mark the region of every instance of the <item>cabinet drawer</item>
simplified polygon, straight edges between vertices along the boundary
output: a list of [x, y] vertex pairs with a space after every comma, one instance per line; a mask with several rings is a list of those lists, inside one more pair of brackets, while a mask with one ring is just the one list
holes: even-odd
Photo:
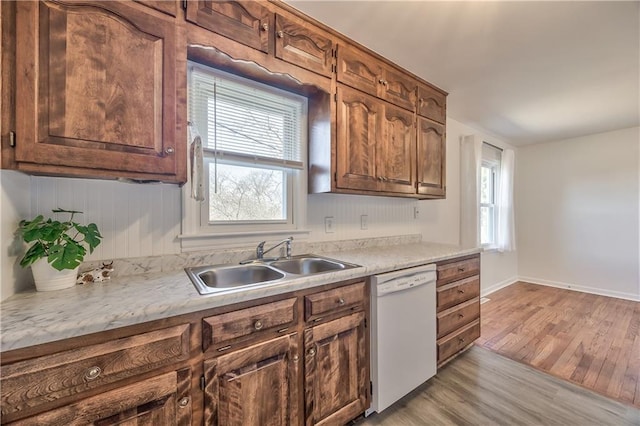
[[305, 321], [318, 319], [318, 317], [348, 309], [351, 309], [359, 305], [364, 305], [365, 295], [365, 286], [364, 282], [354, 284], [313, 294], [305, 297]]
[[437, 321], [438, 339], [465, 325], [466, 324], [479, 318], [480, 312], [479, 296], [473, 299], [441, 312], [437, 314]]
[[419, 115], [433, 120], [440, 123], [445, 123], [446, 113], [446, 95], [428, 86], [418, 86], [417, 110]]
[[209, 317], [203, 319], [203, 350], [215, 345], [241, 337], [258, 334], [274, 328], [275, 327], [286, 328], [294, 323], [296, 319], [295, 310], [295, 306], [296, 298], [289, 298], [284, 300], [260, 305], [223, 314]]
[[437, 341], [438, 351], [438, 363], [440, 363], [464, 348], [480, 336], [480, 321], [479, 319], [457, 331]]
[[480, 284], [479, 277], [478, 275], [454, 282], [438, 288], [436, 289], [437, 297], [437, 311], [439, 312], [458, 304], [479, 296], [480, 290]]
[[480, 256], [473, 256], [475, 257], [465, 259], [458, 261], [438, 265], [437, 270], [437, 284], [438, 286], [473, 275], [479, 274], [480, 268]]
[[2, 415], [18, 412], [48, 402], [85, 391], [188, 358], [189, 354], [189, 325], [185, 324], [103, 343], [18, 362], [0, 367]]

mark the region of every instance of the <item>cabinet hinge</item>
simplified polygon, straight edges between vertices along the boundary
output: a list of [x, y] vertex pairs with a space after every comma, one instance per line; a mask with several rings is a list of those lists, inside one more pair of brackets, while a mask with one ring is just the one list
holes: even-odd
[[183, 10], [186, 10], [187, 8], [187, 0], [183, 0], [182, 2], [182, 6]]
[[337, 182], [337, 172], [334, 172], [334, 174], [333, 178], [334, 182]]
[[206, 385], [206, 380], [204, 375], [202, 375], [200, 379], [200, 386], [201, 390], [204, 390]]
[[10, 147], [15, 147], [16, 145], [16, 134], [14, 131], [10, 131], [9, 134], [9, 141]]
[[370, 396], [374, 395], [373, 394], [373, 385], [371, 380], [370, 382]]

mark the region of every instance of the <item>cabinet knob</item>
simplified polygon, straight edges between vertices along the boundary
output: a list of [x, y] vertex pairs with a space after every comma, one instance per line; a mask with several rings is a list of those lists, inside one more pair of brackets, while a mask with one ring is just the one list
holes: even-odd
[[466, 270], [462, 267], [460, 268], [458, 268], [458, 272], [463, 272]]
[[458, 314], [458, 318], [460, 319], [464, 318], [464, 315], [462, 314]]
[[93, 366], [86, 370], [85, 374], [84, 376], [86, 380], [94, 380], [100, 376], [102, 371], [100, 367], [96, 366]]
[[182, 408], [186, 407], [189, 403], [190, 402], [190, 398], [188, 397], [184, 397], [179, 400], [178, 405]]
[[315, 356], [316, 352], [316, 349], [314, 348], [310, 348], [308, 351], [308, 355], [311, 356]]
[[459, 343], [463, 344], [465, 341], [465, 339], [464, 338], [460, 338], [459, 341]]
[[277, 37], [279, 38], [283, 38], [284, 36], [284, 32], [282, 31], [278, 31], [277, 33]]
[[460, 294], [464, 294], [465, 291], [461, 289], [459, 289], [458, 292]]
[[262, 30], [264, 31], [268, 31], [269, 27], [268, 23], [263, 23], [261, 26]]
[[263, 324], [260, 320], [256, 320], [254, 323], [254, 329], [257, 330], [261, 330], [263, 328]]
[[292, 358], [293, 363], [294, 362], [298, 362], [299, 361], [299, 357], [298, 355], [294, 355]]
[[169, 147], [165, 149], [165, 154], [169, 155], [174, 153], [174, 148], [170, 147]]
[[337, 302], [339, 305], [343, 305], [345, 304], [345, 300], [341, 297], [337, 300]]
[[424, 101], [424, 100], [423, 98], [419, 98], [419, 104], [422, 105], [423, 105]]

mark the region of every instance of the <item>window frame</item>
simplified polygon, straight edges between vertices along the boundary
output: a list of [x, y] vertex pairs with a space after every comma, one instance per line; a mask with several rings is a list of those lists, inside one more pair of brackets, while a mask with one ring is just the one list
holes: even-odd
[[[490, 219], [489, 221], [492, 225], [492, 229], [490, 229], [491, 240], [488, 242], [482, 242], [483, 230], [481, 217], [479, 220], [479, 239], [481, 247], [485, 249], [492, 249], [497, 247], [497, 216], [498, 212], [497, 197], [500, 175], [500, 160], [492, 159], [486, 159], [484, 153], [481, 163], [480, 176], [482, 176], [482, 169], [490, 169], [492, 178], [491, 197], [492, 198], [490, 203], [482, 203], [481, 188], [480, 191], [479, 215], [482, 215], [483, 208], [488, 208], [490, 213]], [[479, 184], [482, 185], [481, 179]]]
[[[307, 182], [308, 112], [308, 98], [282, 89], [194, 62], [188, 62], [189, 66], [203, 67], [224, 78], [228, 78], [246, 85], [291, 98], [303, 101], [300, 115], [299, 146], [302, 165], [300, 169], [263, 163], [242, 158], [226, 158], [210, 148], [205, 150], [203, 173], [205, 201], [199, 203], [191, 198], [191, 158], [188, 159], [188, 179], [182, 190], [183, 207], [182, 212], [182, 232], [178, 237], [181, 241], [182, 252], [209, 248], [242, 246], [248, 243], [255, 243], [258, 236], [271, 239], [285, 238], [294, 234], [304, 239], [311, 233], [306, 227]], [[283, 220], [263, 220], [228, 222], [209, 222], [209, 170], [216, 156], [218, 164], [230, 164], [285, 171], [285, 198], [287, 219]]]

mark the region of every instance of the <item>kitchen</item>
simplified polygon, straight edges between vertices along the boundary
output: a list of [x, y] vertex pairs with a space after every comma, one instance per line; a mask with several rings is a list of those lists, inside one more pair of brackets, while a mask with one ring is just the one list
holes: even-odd
[[[631, 119], [610, 127], [592, 128], [573, 139], [567, 135], [545, 138], [554, 142], [529, 145], [509, 144], [509, 138], [493, 136], [500, 129], [479, 130], [464, 119], [463, 101], [457, 99], [456, 82], [435, 76], [405, 59], [395, 59], [396, 51], [364, 38], [373, 30], [360, 34], [350, 34], [362, 24], [355, 19], [351, 28], [337, 22], [331, 26], [402, 66], [412, 70], [427, 81], [448, 89], [447, 112], [459, 112], [446, 118], [446, 198], [431, 200], [338, 194], [310, 194], [296, 216], [305, 221], [296, 225], [302, 232], [294, 234], [294, 254], [314, 252], [319, 248], [341, 260], [340, 249], [356, 249], [374, 237], [384, 245], [401, 245], [420, 241], [456, 245], [461, 243], [461, 191], [460, 140], [462, 136], [473, 135], [495, 146], [516, 151], [516, 232], [518, 236], [518, 250], [514, 252], [491, 251], [482, 253], [480, 289], [483, 296], [518, 281], [566, 287], [638, 301], [638, 138], [637, 107], [637, 81], [623, 88], [626, 97], [609, 101], [620, 108], [631, 103]], [[168, 184], [138, 184], [101, 180], [55, 178], [2, 170], [2, 237], [3, 251], [2, 262], [2, 300], [31, 286], [30, 271], [19, 268], [12, 236], [18, 221], [59, 207], [84, 211], [84, 220], [98, 224], [105, 239], [89, 258], [89, 267], [99, 266], [100, 261], [115, 259], [114, 280], [143, 272], [178, 271], [187, 279], [181, 268], [195, 262], [225, 263], [238, 262], [252, 256], [257, 242], [266, 239], [270, 245], [292, 234], [283, 232], [266, 235], [228, 236], [223, 242], [183, 237], [198, 226], [197, 220], [183, 214], [191, 209], [179, 186]], [[318, 81], [317, 73], [293, 71], [286, 61], [239, 47], [251, 59], [260, 59], [276, 71], [287, 72]], [[361, 10], [324, 13], [338, 17], [362, 16], [372, 20], [371, 27], [385, 27], [380, 21], [391, 13], [389, 4], [381, 3], [378, 14]], [[197, 42], [213, 36], [221, 50], [236, 45], [199, 27], [192, 30]], [[638, 32], [637, 22], [619, 36], [612, 30], [611, 46], [630, 46], [621, 42]], [[322, 22], [322, 5], [302, 2], [294, 5]], [[9, 129], [3, 120], [2, 141], [2, 165], [11, 154]], [[587, 146], [589, 155], [583, 162], [563, 163], [559, 159], [572, 158], [571, 152], [582, 152]], [[585, 12], [585, 19], [607, 13], [605, 5], [597, 4]], [[582, 188], [578, 193], [571, 184], [579, 179], [598, 189], [595, 194]], [[184, 54], [191, 60], [208, 54], [204, 49], [192, 49]], [[637, 50], [630, 53], [631, 75], [637, 75]], [[614, 9], [611, 20], [634, 15]], [[220, 255], [197, 259], [205, 249]], [[615, 49], [601, 47], [600, 53], [622, 54]], [[612, 114], [625, 118], [624, 112], [608, 106]], [[610, 78], [622, 85], [630, 78]], [[541, 181], [546, 191], [538, 191], [535, 185]], [[605, 160], [594, 169], [591, 162]], [[602, 216], [616, 219], [602, 223]], [[133, 296], [122, 292], [123, 301]], [[186, 127], [173, 131], [183, 132], [186, 140]], [[476, 95], [477, 103], [482, 104], [483, 97]], [[3, 76], [3, 97], [7, 92]], [[186, 151], [176, 151], [176, 155], [187, 155]], [[540, 206], [548, 206], [548, 212], [541, 211]], [[465, 63], [450, 68], [459, 70]], [[587, 210], [588, 216], [575, 213]], [[540, 230], [553, 229], [552, 234]]]

